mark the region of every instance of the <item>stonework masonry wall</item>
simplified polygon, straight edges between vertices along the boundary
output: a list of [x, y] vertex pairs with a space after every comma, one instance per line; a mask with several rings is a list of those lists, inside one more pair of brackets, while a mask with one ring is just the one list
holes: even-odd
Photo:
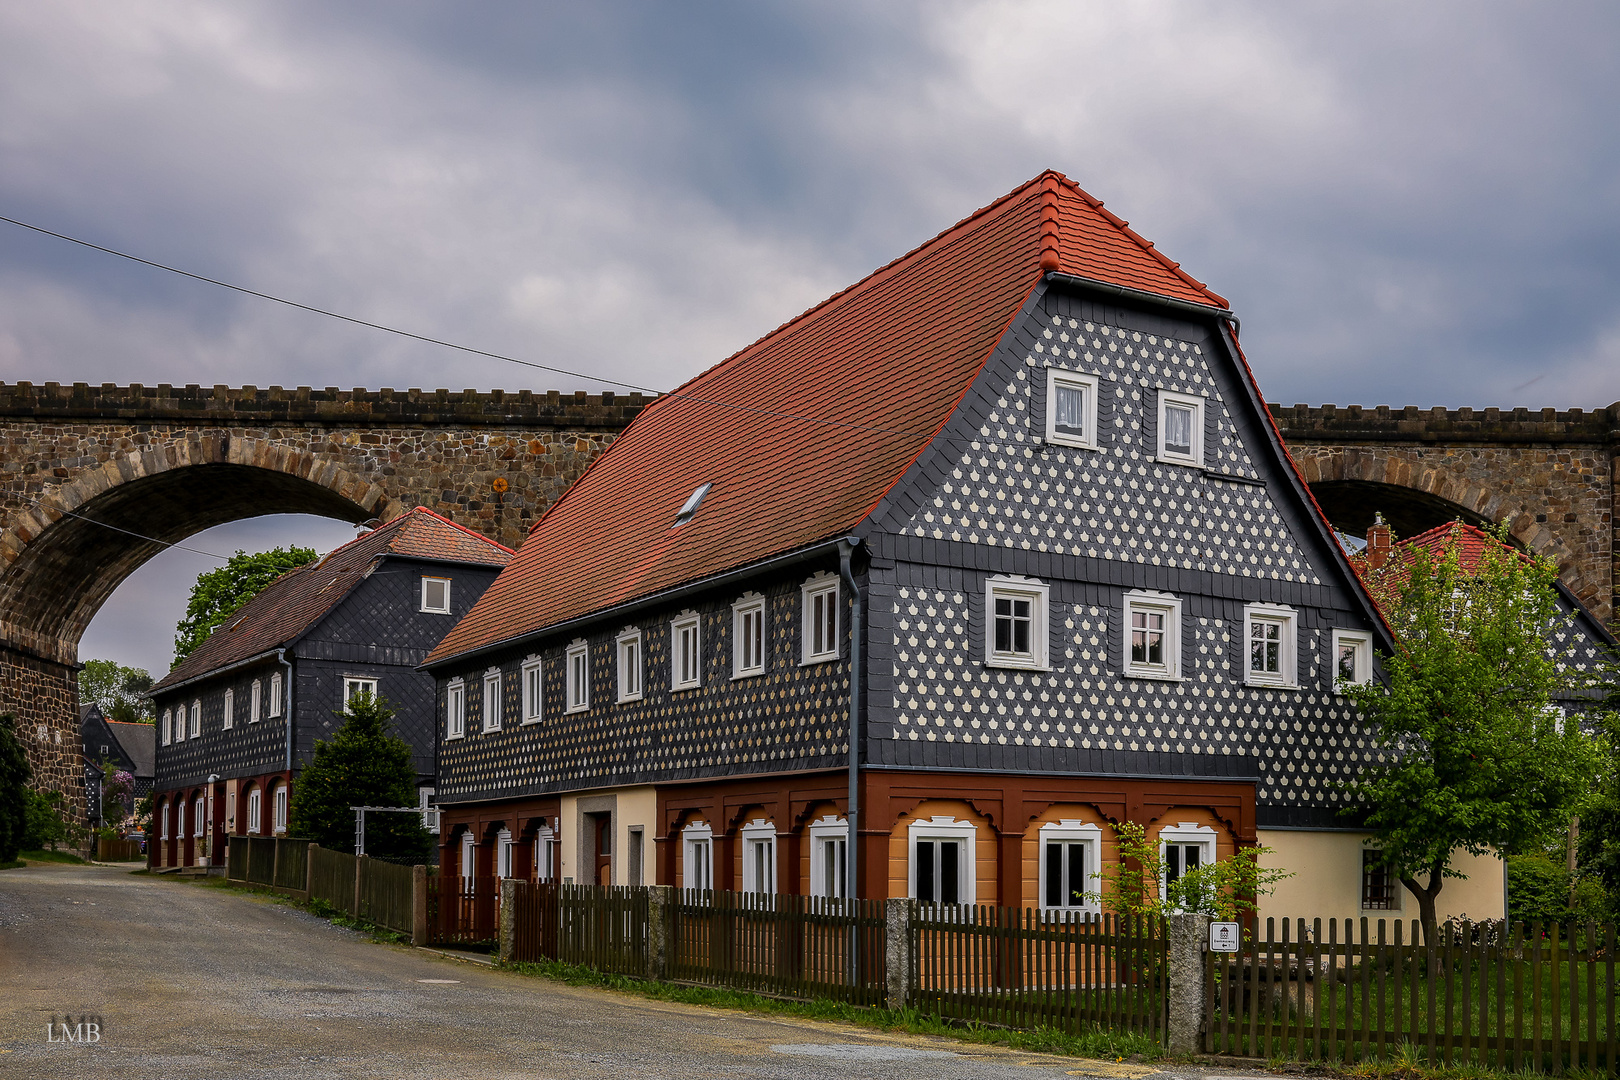
[[1616, 525], [1620, 512], [1620, 402], [1603, 409], [1404, 409], [1321, 406], [1269, 406], [1293, 457], [1312, 488], [1383, 485], [1409, 489], [1488, 521], [1509, 520], [1512, 535], [1528, 549], [1556, 559], [1564, 582], [1600, 620], [1614, 628], [1620, 607], [1620, 543], [1616, 543]]
[[201, 387], [0, 384], [0, 708], [15, 713], [41, 788], [80, 784], [76, 672], [78, 638], [103, 601], [128, 574], [168, 544], [216, 524], [269, 513], [308, 512], [360, 522], [424, 506], [515, 549], [538, 517], [645, 406], [642, 395], [368, 390]]

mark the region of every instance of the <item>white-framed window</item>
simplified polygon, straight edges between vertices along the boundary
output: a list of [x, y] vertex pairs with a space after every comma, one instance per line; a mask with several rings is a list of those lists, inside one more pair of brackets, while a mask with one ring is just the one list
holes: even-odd
[[1245, 606], [1245, 653], [1244, 666], [1246, 681], [1250, 685], [1292, 687], [1297, 685], [1296, 611], [1285, 606], [1266, 604], [1250, 604]]
[[986, 629], [985, 661], [989, 666], [1045, 670], [1048, 666], [1048, 642], [1049, 636], [1048, 609], [1049, 587], [1046, 583], [1020, 577], [997, 576], [987, 580], [985, 589]]
[[254, 787], [249, 790], [247, 798], [247, 833], [256, 835], [261, 832], [261, 791], [258, 787]]
[[222, 716], [222, 730], [231, 730], [234, 725], [234, 690], [228, 687], [223, 693]]
[[514, 851], [514, 842], [510, 830], [504, 828], [498, 831], [496, 854], [497, 859], [496, 876], [500, 878], [509, 878], [513, 876]]
[[1370, 683], [1372, 679], [1372, 637], [1369, 632], [1335, 629], [1332, 636], [1332, 678], [1335, 685], [1344, 684], [1358, 685]]
[[1169, 594], [1133, 591], [1126, 594], [1123, 624], [1123, 641], [1124, 675], [1136, 678], [1174, 679], [1180, 678], [1181, 600]]
[[684, 611], [671, 622], [671, 690], [695, 689], [701, 685], [701, 640], [699, 615], [690, 611]]
[[161, 839], [166, 840], [170, 837], [170, 828], [169, 803], [162, 802], [158, 804], [157, 816], [161, 829]]
[[346, 705], [363, 694], [375, 700], [378, 695], [378, 683], [375, 678], [344, 676], [343, 704]]
[[1205, 398], [1160, 390], [1158, 394], [1158, 419], [1157, 458], [1164, 462], [1202, 467], [1204, 463], [1203, 435]]
[[617, 701], [624, 702], [640, 700], [643, 694], [643, 668], [642, 635], [638, 628], [628, 628], [617, 637]]
[[283, 673], [277, 672], [270, 677], [269, 684], [269, 697], [267, 713], [270, 718], [276, 718], [281, 716], [283, 711]]
[[537, 828], [535, 843], [535, 857], [536, 879], [540, 881], [552, 881], [557, 879], [559, 868], [558, 856], [559, 851], [554, 831], [548, 823]]
[[194, 700], [190, 706], [189, 738], [198, 738], [201, 734], [201, 708], [200, 701]]
[[1083, 914], [1100, 912], [1101, 870], [1100, 860], [1101, 830], [1096, 825], [1077, 820], [1062, 820], [1041, 826], [1038, 834], [1040, 847], [1039, 890], [1041, 908], [1051, 912]]
[[474, 835], [469, 831], [462, 834], [460, 850], [460, 875], [464, 881], [471, 881], [476, 875], [476, 845]]
[[259, 722], [262, 715], [262, 692], [260, 680], [256, 679], [251, 682], [250, 687], [249, 716], [248, 720], [249, 724]]
[[465, 736], [465, 685], [462, 679], [458, 677], [447, 682], [446, 695], [446, 739], [458, 739]]
[[586, 711], [590, 705], [590, 676], [588, 643], [582, 639], [576, 639], [568, 648], [566, 654], [566, 706], [568, 713]]
[[165, 709], [161, 716], [160, 723], [161, 743], [168, 746], [171, 742], [171, 714], [169, 710]]
[[1403, 888], [1395, 873], [1384, 863], [1381, 850], [1364, 848], [1362, 852], [1362, 890], [1361, 909], [1371, 911], [1402, 911]]
[[423, 576], [421, 580], [420, 610], [425, 613], [451, 614], [451, 579], [443, 577]]
[[522, 724], [538, 723], [542, 718], [543, 684], [543, 666], [540, 657], [531, 655], [525, 659], [521, 669], [522, 691]]
[[756, 820], [744, 825], [740, 831], [743, 850], [743, 892], [772, 894], [777, 891], [776, 838], [776, 828], [774, 824], [764, 820]]
[[176, 839], [184, 838], [185, 834], [185, 817], [186, 803], [183, 796], [178, 796], [174, 803], [174, 834]]
[[695, 890], [710, 890], [714, 889], [713, 842], [712, 828], [706, 822], [694, 822], [686, 826], [682, 832], [683, 858], [682, 888]]
[[436, 788], [424, 786], [418, 788], [419, 806], [421, 813], [422, 826], [428, 832], [435, 835], [439, 834], [439, 821], [440, 813], [433, 805], [433, 799], [436, 793]]
[[802, 588], [802, 663], [809, 664], [838, 659], [839, 653], [839, 578], [823, 571], [805, 582]]
[[1097, 423], [1098, 384], [1095, 377], [1048, 367], [1047, 380], [1046, 441], [1059, 445], [1096, 449], [1098, 444]]
[[1187, 873], [1214, 862], [1216, 858], [1216, 834], [1213, 828], [1189, 822], [1181, 822], [1175, 825], [1162, 828], [1158, 836], [1162, 873], [1161, 890]]
[[957, 821], [947, 816], [935, 816], [927, 820], [912, 821], [908, 831], [910, 853], [908, 872], [909, 896], [923, 903], [952, 904], [972, 904], [976, 902], [976, 828], [969, 822]]
[[847, 844], [848, 830], [847, 819], [826, 815], [809, 826], [811, 850], [811, 895], [833, 898], [846, 898], [849, 894], [847, 883]]
[[733, 678], [740, 678], [761, 674], [765, 671], [766, 619], [765, 598], [750, 591], [733, 605], [734, 640], [733, 659]]
[[289, 790], [286, 783], [277, 783], [274, 789], [273, 798], [273, 829], [276, 834], [283, 834], [287, 831], [288, 817], [288, 804]]
[[206, 821], [205, 804], [203, 796], [199, 795], [193, 801], [191, 811], [193, 836], [199, 841], [204, 837]]
[[481, 704], [482, 731], [487, 732], [500, 731], [502, 726], [502, 677], [498, 668], [489, 668], [483, 677], [483, 691]]

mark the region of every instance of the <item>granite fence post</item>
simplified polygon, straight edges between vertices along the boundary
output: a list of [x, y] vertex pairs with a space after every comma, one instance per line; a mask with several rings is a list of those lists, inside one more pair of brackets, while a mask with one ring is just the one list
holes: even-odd
[[647, 978], [657, 981], [667, 980], [669, 976], [669, 942], [670, 916], [674, 890], [672, 886], [655, 885], [647, 887], [648, 898], [647, 921]]
[[412, 896], [413, 901], [412, 924], [412, 944], [419, 947], [429, 944], [428, 923], [428, 894], [427, 867], [423, 865], [415, 865], [412, 869], [413, 873]]
[[498, 939], [498, 957], [504, 963], [510, 963], [515, 957], [515, 911], [518, 879], [502, 877], [499, 881], [500, 895], [500, 905]]
[[1201, 1038], [1207, 1011], [1205, 997], [1204, 958], [1210, 917], [1198, 914], [1177, 914], [1168, 916], [1168, 1013], [1167, 1048], [1171, 1054], [1192, 1055], [1202, 1051]]
[[914, 958], [911, 949], [911, 920], [914, 904], [910, 899], [890, 898], [885, 901], [885, 956], [886, 984], [885, 1005], [891, 1010], [901, 1010], [908, 1004]]

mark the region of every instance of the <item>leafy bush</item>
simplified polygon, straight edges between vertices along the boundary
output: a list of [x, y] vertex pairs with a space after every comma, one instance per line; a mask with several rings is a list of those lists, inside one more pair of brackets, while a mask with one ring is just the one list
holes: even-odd
[[1508, 858], [1508, 917], [1510, 921], [1537, 922], [1607, 922], [1615, 917], [1613, 899], [1600, 879], [1593, 877], [1577, 877], [1573, 904], [1571, 903], [1570, 878], [1565, 864], [1538, 853]]
[[24, 846], [24, 837], [27, 830], [29, 789], [25, 786], [33, 773], [16, 735], [14, 718], [11, 713], [0, 714], [0, 863], [13, 863]]

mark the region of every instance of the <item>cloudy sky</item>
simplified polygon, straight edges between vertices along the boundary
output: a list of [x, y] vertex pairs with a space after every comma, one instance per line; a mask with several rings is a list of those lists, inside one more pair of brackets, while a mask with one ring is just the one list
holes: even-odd
[[[1619, 9], [1604, 4], [926, 3], [123, 3], [0, 4], [0, 214], [261, 290], [457, 342], [654, 388], [673, 385], [1049, 166], [1067, 173], [1234, 304], [1263, 389], [1279, 402], [1601, 407], [1620, 397]], [[0, 380], [575, 389], [601, 385], [459, 356], [187, 281], [0, 224]], [[171, 552], [134, 576], [97, 619], [83, 650], [162, 670], [186, 583], [210, 560]], [[301, 518], [235, 524], [192, 541], [223, 552], [298, 539], [322, 549], [353, 535], [347, 527]]]

